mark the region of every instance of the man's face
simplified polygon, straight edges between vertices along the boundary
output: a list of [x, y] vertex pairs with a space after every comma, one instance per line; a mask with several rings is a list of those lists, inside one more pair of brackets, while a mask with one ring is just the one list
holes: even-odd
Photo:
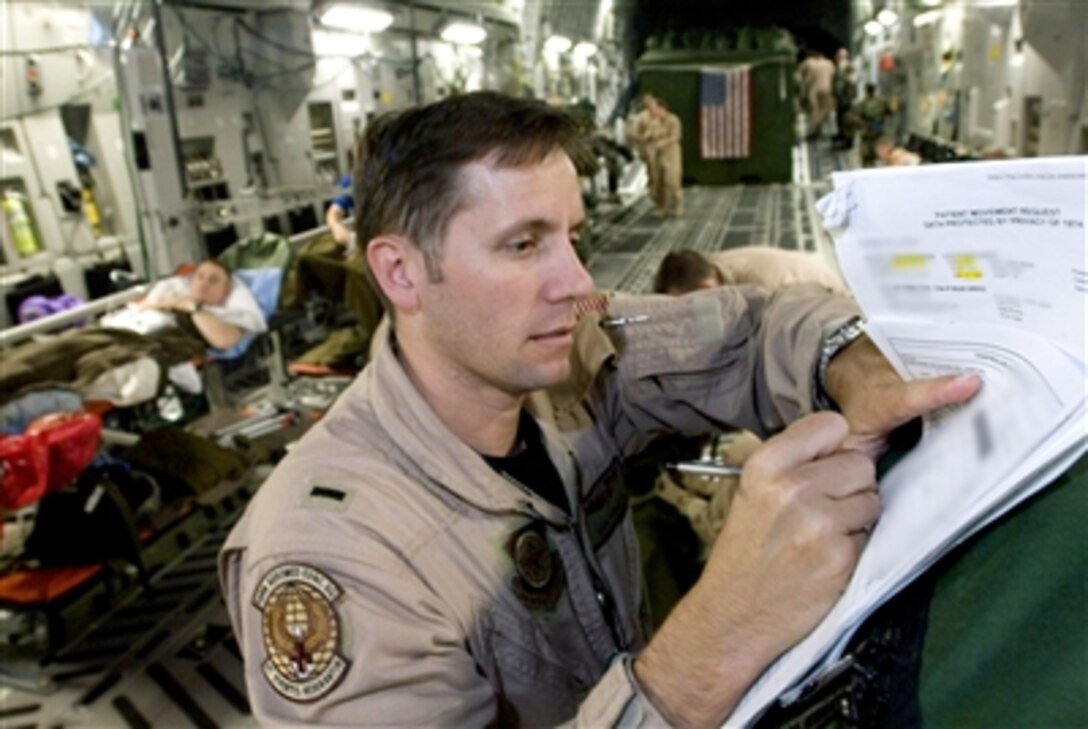
[[204, 262], [197, 267], [190, 280], [189, 286], [191, 295], [194, 301], [213, 306], [222, 305], [226, 300], [230, 291], [230, 278], [224, 270], [210, 262]]
[[459, 182], [467, 203], [450, 219], [440, 253], [441, 281], [424, 280], [419, 286], [419, 324], [426, 356], [443, 364], [456, 381], [479, 392], [490, 390], [516, 396], [561, 382], [568, 376], [575, 318], [574, 302], [592, 292], [594, 283], [578, 259], [572, 244], [581, 234], [585, 218], [574, 166], [565, 154], [557, 150], [541, 163], [521, 168], [496, 168], [486, 161], [473, 163], [462, 169]]

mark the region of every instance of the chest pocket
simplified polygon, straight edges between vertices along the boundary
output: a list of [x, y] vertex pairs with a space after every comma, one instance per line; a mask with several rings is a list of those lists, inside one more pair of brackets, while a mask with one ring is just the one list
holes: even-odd
[[586, 680], [579, 677], [564, 665], [556, 652], [531, 621], [523, 621], [505, 612], [494, 612], [491, 617], [490, 645], [495, 662], [504, 676], [503, 684], [507, 689], [511, 688], [511, 680], [530, 689], [537, 683], [574, 695], [587, 689]]
[[506, 582], [518, 605], [501, 600], [491, 607], [485, 633], [489, 638], [494, 659], [505, 669], [532, 681], [542, 681], [556, 688], [574, 691], [585, 688], [595, 680], [592, 671], [580, 662], [588, 650], [576, 642], [570, 643], [572, 637], [581, 637], [583, 631], [576, 623], [571, 608], [566, 569], [543, 524], [539, 522], [530, 522], [510, 535], [503, 549], [509, 559]]
[[590, 676], [582, 677], [562, 664], [559, 657], [535, 624], [501, 610], [494, 610], [489, 617], [488, 646], [493, 674], [490, 678], [497, 689], [522, 717], [523, 722], [530, 719], [532, 724], [557, 724], [575, 715], [579, 704], [591, 687], [593, 680]]

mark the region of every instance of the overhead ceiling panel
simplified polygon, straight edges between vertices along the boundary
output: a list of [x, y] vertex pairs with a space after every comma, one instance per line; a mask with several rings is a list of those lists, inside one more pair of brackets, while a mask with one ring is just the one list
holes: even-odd
[[592, 39], [597, 28], [598, 16], [603, 0], [547, 0], [548, 6], [542, 16], [551, 34], [557, 34], [566, 36], [576, 41], [580, 39]]
[[166, 4], [187, 7], [238, 12], [294, 11], [299, 12], [310, 12], [314, 0], [167, 0]]

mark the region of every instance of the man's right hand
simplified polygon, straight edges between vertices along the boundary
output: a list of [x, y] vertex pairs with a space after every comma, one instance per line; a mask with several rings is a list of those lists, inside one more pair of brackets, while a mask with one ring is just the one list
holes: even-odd
[[677, 606], [635, 664], [636, 677], [655, 705], [673, 723], [680, 726], [718, 726], [727, 716], [750, 685], [775, 658], [801, 640], [825, 616], [845, 588], [880, 510], [873, 462], [861, 452], [841, 450], [849, 430], [845, 420], [837, 413], [821, 412], [802, 419], [768, 441], [748, 459], [725, 526], [716, 541], [701, 579]]
[[346, 211], [334, 202], [329, 207], [326, 212], [325, 221], [334, 242], [342, 247], [346, 247], [350, 241], [351, 237], [351, 230], [345, 225]]
[[341, 246], [346, 247], [350, 241], [351, 233], [350, 229], [342, 223], [338, 222], [329, 226], [333, 241]]

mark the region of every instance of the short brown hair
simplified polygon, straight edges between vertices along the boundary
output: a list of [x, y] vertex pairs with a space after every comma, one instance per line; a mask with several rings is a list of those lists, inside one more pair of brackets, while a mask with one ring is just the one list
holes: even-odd
[[449, 221], [465, 202], [458, 184], [461, 168], [491, 155], [499, 167], [519, 167], [539, 162], [559, 148], [576, 160], [583, 143], [572, 117], [535, 100], [519, 99], [487, 90], [451, 97], [433, 104], [379, 116], [368, 128], [360, 144], [355, 167], [354, 194], [357, 213], [356, 232], [361, 246], [382, 234], [402, 234], [422, 250], [430, 279], [441, 280], [439, 247]]
[[197, 264], [196, 268], [206, 263], [210, 264], [218, 268], [230, 279], [232, 275], [232, 271], [228, 264], [218, 258], [210, 257], [206, 257]]
[[671, 292], [686, 293], [698, 289], [707, 279], [713, 279], [720, 284], [724, 284], [721, 272], [708, 258], [693, 250], [683, 249], [671, 252], [662, 260], [654, 280], [653, 292], [662, 294]]

